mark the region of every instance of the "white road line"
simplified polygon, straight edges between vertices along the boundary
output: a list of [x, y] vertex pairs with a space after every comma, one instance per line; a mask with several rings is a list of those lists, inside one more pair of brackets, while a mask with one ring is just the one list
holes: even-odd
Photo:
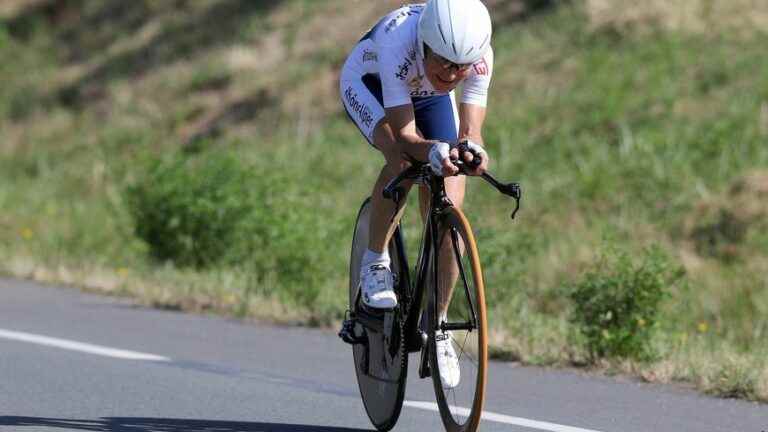
[[[504, 415], [486, 411], [483, 411], [482, 416], [483, 420], [509, 424], [535, 429], [553, 432], [599, 432], [599, 431], [574, 427], [552, 423]], [[410, 401], [406, 400], [403, 405], [413, 408], [439, 412], [439, 409], [436, 403], [417, 401]], [[462, 415], [469, 415], [469, 409], [458, 407], [453, 407], [455, 413]]]
[[150, 354], [113, 348], [69, 340], [49, 337], [27, 333], [0, 329], [0, 338], [31, 343], [103, 356], [122, 359], [165, 362], [171, 361], [171, 359], [166, 357]]
[[[150, 354], [113, 348], [69, 340], [21, 332], [0, 329], [0, 338], [36, 344], [121, 359], [166, 362], [170, 362], [171, 358]], [[516, 417], [485, 411], [481, 414], [483, 420], [508, 424], [552, 432], [601, 432], [599, 431]], [[430, 402], [405, 400], [404, 405], [412, 408], [440, 412], [437, 404]], [[469, 409], [460, 407], [453, 407], [454, 411], [461, 415], [469, 415]]]

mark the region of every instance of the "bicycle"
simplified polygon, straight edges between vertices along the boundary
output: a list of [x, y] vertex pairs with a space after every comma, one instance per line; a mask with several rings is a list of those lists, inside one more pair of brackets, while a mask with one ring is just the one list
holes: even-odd
[[[487, 371], [487, 326], [482, 271], [473, 232], [463, 213], [450, 202], [445, 191], [444, 178], [433, 174], [428, 164], [411, 160], [411, 165], [388, 184], [383, 191], [384, 198], [395, 200], [398, 209], [405, 190], [400, 185], [408, 179], [427, 186], [430, 198], [421, 238], [414, 279], [411, 278], [401, 227], [398, 223], [389, 245], [398, 303], [393, 310], [372, 310], [362, 304], [358, 285], [360, 261], [367, 246], [370, 198], [364, 201], [358, 213], [353, 238], [350, 265], [349, 308], [339, 336], [353, 347], [353, 355], [358, 384], [366, 411], [373, 425], [380, 431], [390, 430], [398, 420], [404, 399], [409, 353], [420, 352], [419, 376], [423, 379], [431, 376], [441, 417], [448, 432], [474, 432], [478, 427], [482, 411]], [[440, 338], [450, 337], [459, 358], [461, 380], [457, 388], [443, 388], [440, 377], [435, 346]], [[453, 255], [459, 271], [454, 280], [462, 282], [463, 290], [454, 288], [449, 299], [440, 298], [440, 253]], [[481, 177], [503, 194], [516, 199], [516, 206], [511, 216], [513, 220], [520, 207], [521, 191], [518, 183], [501, 184], [488, 172]], [[441, 318], [437, 312], [441, 301], [448, 301], [448, 312]], [[466, 173], [464, 162], [454, 161], [462, 174]], [[474, 161], [479, 165], [477, 154]]]

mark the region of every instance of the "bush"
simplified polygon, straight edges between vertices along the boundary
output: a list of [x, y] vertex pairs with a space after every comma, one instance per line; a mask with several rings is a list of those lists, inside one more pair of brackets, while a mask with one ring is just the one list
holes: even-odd
[[0, 24], [0, 50], [6, 48], [9, 44], [10, 46], [10, 38], [7, 31], [6, 27], [1, 21]]
[[633, 263], [629, 254], [612, 249], [601, 257], [592, 269], [585, 274], [582, 280], [572, 287], [570, 297], [574, 306], [570, 320], [582, 336], [591, 360], [608, 357], [631, 358], [639, 360], [649, 360], [657, 356], [651, 345], [652, 334], [658, 328], [661, 301], [668, 295], [668, 287], [683, 275], [680, 271], [673, 271], [666, 255], [658, 248], [645, 249], [642, 260], [639, 264]]
[[239, 267], [254, 276], [254, 289], [276, 293], [284, 300], [313, 308], [331, 279], [338, 276], [335, 251], [347, 229], [348, 221], [329, 220], [328, 214], [318, 210], [312, 188], [292, 177], [295, 173], [275, 168], [273, 160], [256, 161], [257, 167], [243, 164], [238, 154], [223, 152], [220, 147], [193, 155], [180, 154], [161, 160], [150, 161], [135, 182], [125, 189], [128, 209], [133, 219], [135, 234], [147, 244], [152, 255], [160, 261], [170, 261], [179, 266], [210, 267], [214, 265]]
[[239, 229], [254, 212], [255, 201], [249, 185], [252, 173], [233, 155], [224, 153], [210, 153], [197, 158], [178, 156], [150, 162], [141, 179], [127, 188], [126, 195], [129, 209], [134, 221], [136, 235], [147, 243], [153, 256], [160, 260], [169, 260], [180, 266], [204, 267], [214, 263], [235, 259], [234, 252], [241, 252], [246, 249]]

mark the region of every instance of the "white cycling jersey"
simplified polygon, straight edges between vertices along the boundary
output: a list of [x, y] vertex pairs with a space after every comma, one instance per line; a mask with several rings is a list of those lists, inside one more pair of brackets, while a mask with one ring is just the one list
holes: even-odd
[[[355, 48], [346, 61], [340, 77], [342, 82], [359, 81], [361, 77], [370, 74], [378, 75], [381, 82], [384, 108], [394, 107], [411, 103], [411, 98], [433, 96], [443, 94], [436, 91], [425, 75], [423, 61], [417, 48], [417, 36], [419, 17], [424, 7], [423, 3], [404, 6], [386, 15]], [[463, 83], [462, 103], [486, 106], [493, 65], [493, 52], [490, 47], [484, 58], [473, 64], [469, 75]]]

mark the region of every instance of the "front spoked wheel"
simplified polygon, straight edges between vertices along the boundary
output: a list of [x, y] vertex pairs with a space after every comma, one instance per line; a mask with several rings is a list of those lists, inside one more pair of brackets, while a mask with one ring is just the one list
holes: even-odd
[[[428, 304], [431, 327], [430, 334], [430, 364], [436, 397], [442, 419], [448, 432], [473, 432], [478, 429], [483, 405], [487, 370], [487, 328], [484, 286], [478, 253], [471, 227], [462, 212], [454, 207], [445, 212], [438, 229], [439, 259], [438, 269], [439, 277], [437, 297], [431, 294]], [[455, 355], [444, 356], [440, 362], [440, 351], [452, 349]], [[447, 386], [441, 379], [441, 372], [449, 377]], [[453, 366], [444, 359], [454, 357]], [[455, 263], [455, 267], [446, 265], [451, 261]], [[453, 284], [453, 290], [444, 288]], [[441, 311], [447, 303], [447, 311]], [[458, 375], [455, 367], [458, 362]]]

